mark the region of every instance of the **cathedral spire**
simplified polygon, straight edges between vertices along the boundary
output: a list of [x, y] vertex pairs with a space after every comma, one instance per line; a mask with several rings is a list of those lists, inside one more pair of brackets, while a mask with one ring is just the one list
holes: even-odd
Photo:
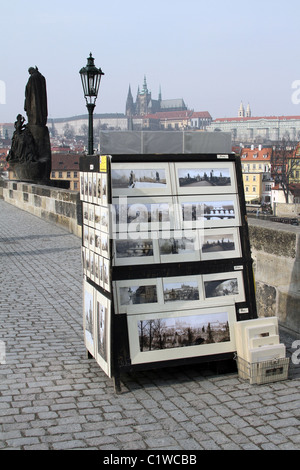
[[129, 85], [128, 93], [126, 103], [126, 109], [125, 114], [129, 116], [130, 116], [134, 114], [134, 104], [132, 95], [131, 90], [131, 86]]
[[158, 100], [161, 101], [162, 101], [161, 84], [159, 87], [159, 91]]

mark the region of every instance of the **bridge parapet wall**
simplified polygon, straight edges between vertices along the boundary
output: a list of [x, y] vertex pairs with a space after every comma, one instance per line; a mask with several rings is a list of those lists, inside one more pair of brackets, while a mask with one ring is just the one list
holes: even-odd
[[[252, 257], [254, 261], [254, 271], [256, 283], [256, 296], [258, 313], [259, 317], [277, 316], [281, 325], [287, 329], [300, 334], [300, 228], [253, 218], [248, 221]], [[81, 206], [78, 192], [53, 187], [10, 181], [0, 182], [0, 197], [11, 204], [34, 215], [59, 225], [80, 238], [82, 233], [81, 222]]]
[[79, 192], [55, 187], [12, 181], [2, 181], [0, 184], [0, 197], [9, 203], [36, 216], [49, 221], [63, 227], [70, 232], [81, 237], [81, 208]]
[[269, 316], [277, 316], [281, 325], [286, 328], [300, 334], [300, 226], [293, 226], [256, 219], [249, 219], [249, 231], [252, 257], [254, 262], [254, 271], [256, 283], [256, 296], [258, 315], [262, 317]]

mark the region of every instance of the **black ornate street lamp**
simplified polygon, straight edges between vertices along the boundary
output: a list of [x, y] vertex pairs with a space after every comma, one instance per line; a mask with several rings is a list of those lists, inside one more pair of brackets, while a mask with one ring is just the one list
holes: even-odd
[[82, 84], [87, 107], [89, 115], [88, 143], [88, 154], [92, 156], [94, 152], [93, 145], [93, 113], [99, 89], [101, 78], [104, 74], [100, 68], [98, 69], [94, 64], [94, 59], [91, 52], [90, 55], [87, 59], [87, 63], [86, 67], [81, 68], [79, 72], [81, 76]]

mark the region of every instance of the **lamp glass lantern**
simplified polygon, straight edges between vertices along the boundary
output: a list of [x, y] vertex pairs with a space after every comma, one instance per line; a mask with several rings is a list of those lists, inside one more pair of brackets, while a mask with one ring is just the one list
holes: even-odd
[[93, 146], [93, 113], [100, 85], [101, 78], [104, 74], [101, 69], [96, 67], [94, 63], [94, 59], [91, 53], [87, 60], [87, 65], [79, 71], [81, 78], [84, 95], [89, 115], [89, 127], [88, 150], [88, 154], [91, 155], [94, 153]]

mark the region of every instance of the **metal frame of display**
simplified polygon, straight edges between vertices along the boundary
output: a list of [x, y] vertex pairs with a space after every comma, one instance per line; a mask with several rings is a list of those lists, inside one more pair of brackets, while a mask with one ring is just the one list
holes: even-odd
[[[86, 192], [92, 189], [85, 186], [93, 174], [106, 175], [107, 186], [106, 205], [110, 210], [115, 196], [111, 173], [114, 168], [135, 168], [153, 168], [164, 163], [172, 168], [183, 164], [195, 166], [205, 163], [207, 167], [224, 167], [224, 162], [229, 164], [233, 170], [235, 182], [234, 196], [238, 210], [238, 221], [234, 228], [239, 238], [240, 248], [239, 257], [235, 252], [233, 257], [211, 259], [183, 260], [171, 262], [135, 263], [134, 258], [131, 264], [115, 265], [115, 247], [113, 242], [112, 226], [107, 230], [110, 241], [107, 258], [109, 265], [109, 286], [99, 283], [97, 276], [84, 268], [84, 283], [101, 296], [106, 307], [109, 320], [109, 328], [106, 346], [110, 350], [105, 353], [106, 363], [103, 368], [101, 354], [102, 340], [100, 339], [98, 320], [99, 312], [93, 312], [93, 346], [87, 348], [89, 356], [93, 356], [108, 376], [113, 378], [116, 393], [121, 391], [121, 374], [129, 372], [189, 364], [230, 360], [235, 361], [234, 337], [229, 336], [230, 345], [217, 343], [184, 347], [172, 347], [167, 351], [158, 349], [145, 352], [138, 349], [142, 336], [136, 339], [136, 333], [131, 330], [132, 324], [136, 330], [136, 321], [142, 322], [145, 318], [170, 319], [178, 320], [182, 325], [189, 321], [197, 321], [198, 311], [203, 315], [202, 319], [211, 312], [218, 318], [218, 308], [221, 313], [223, 306], [227, 306], [231, 322], [253, 319], [257, 317], [253, 271], [240, 158], [234, 154], [210, 154], [142, 155], [128, 154], [130, 155], [88, 156], [80, 158], [81, 201], [89, 205], [97, 206], [101, 196], [95, 192], [91, 199]], [[177, 278], [196, 279], [203, 286], [206, 278], [213, 280], [223, 273], [237, 273], [243, 284], [243, 297], [227, 297], [207, 299], [204, 291], [199, 293], [198, 298], [187, 304], [178, 302], [175, 314], [166, 302], [162, 308], [151, 303], [148, 311], [146, 305], [125, 305], [124, 310], [120, 309], [118, 289], [126, 294], [123, 284], [127, 282], [138, 286], [138, 280], [143, 280], [144, 284], [159, 283], [164, 286], [164, 280]], [[83, 223], [82, 245], [84, 254], [93, 252], [94, 246], [87, 245], [93, 238], [95, 223], [89, 232]], [[140, 197], [156, 200], [165, 200], [165, 194], [147, 195], [147, 188], [142, 190], [141, 195], [137, 189], [132, 200], [141, 201]], [[181, 196], [185, 200], [205, 200], [204, 196], [213, 199], [215, 190], [211, 188], [208, 197], [203, 188], [201, 198], [193, 188], [194, 196]], [[203, 229], [217, 234], [223, 230], [211, 225]], [[225, 189], [218, 188], [218, 200], [222, 200], [222, 195], [227, 194]], [[160, 287], [157, 295], [164, 299], [165, 291]], [[227, 219], [225, 233], [231, 226]], [[84, 234], [84, 228], [89, 234], [88, 242]], [[96, 253], [97, 259], [101, 263], [101, 254]], [[132, 356], [133, 349], [136, 353], [136, 361]], [[201, 348], [209, 353], [200, 354]], [[96, 309], [106, 310], [97, 304]], [[172, 192], [176, 186], [172, 180]], [[172, 197], [178, 198], [178, 194], [172, 193]]]

